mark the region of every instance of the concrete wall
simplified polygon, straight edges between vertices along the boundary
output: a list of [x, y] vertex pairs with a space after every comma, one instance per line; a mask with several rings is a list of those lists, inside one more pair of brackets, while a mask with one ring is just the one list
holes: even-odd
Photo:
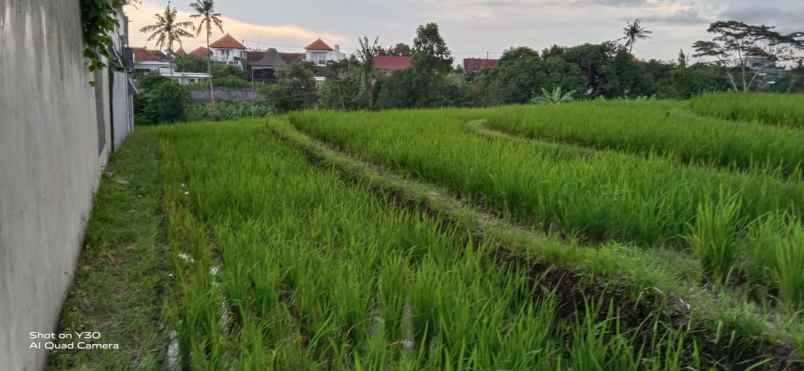
[[[83, 59], [79, 0], [0, 0], [0, 370], [36, 370], [44, 365], [47, 353], [28, 349], [30, 331], [50, 332], [55, 330], [60, 308], [72, 277], [101, 169], [111, 149], [111, 112], [108, 105], [111, 90], [108, 70], [95, 74], [99, 79], [97, 87], [89, 86], [93, 75], [87, 72]], [[96, 93], [107, 96], [96, 100]], [[115, 141], [123, 140], [115, 132]]]
[[[111, 85], [109, 90], [105, 93], [105, 103], [107, 108], [111, 110], [111, 137], [113, 150], [119, 147], [125, 138], [134, 127], [133, 98], [132, 82], [130, 81], [128, 72], [114, 69], [107, 69]], [[128, 19], [121, 11], [117, 16], [118, 20], [118, 24], [124, 27], [112, 37], [113, 49], [117, 57], [124, 59], [124, 49], [128, 47]]]
[[[243, 101], [249, 101], [253, 102], [258, 101], [262, 101], [266, 99], [264, 96], [256, 92], [250, 88], [243, 89], [223, 88], [215, 87], [213, 89], [216, 101], [234, 101], [238, 102]], [[209, 93], [208, 89], [203, 89], [199, 88], [190, 90], [191, 99], [196, 102], [209, 102]]]

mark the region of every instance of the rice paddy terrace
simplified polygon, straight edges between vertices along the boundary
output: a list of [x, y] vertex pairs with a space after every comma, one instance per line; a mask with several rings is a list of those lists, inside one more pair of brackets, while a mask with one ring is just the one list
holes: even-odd
[[[170, 274], [165, 295], [165, 327], [173, 330], [176, 367], [198, 370], [649, 370], [723, 369], [798, 370], [804, 357], [804, 175], [803, 96], [750, 100], [751, 104], [732, 104], [742, 96], [711, 96], [688, 102], [594, 102], [559, 105], [365, 112], [306, 111], [267, 119], [213, 124], [201, 123], [140, 129], [130, 141], [150, 140], [155, 144], [127, 151], [158, 151], [159, 227]], [[79, 326], [80, 320], [65, 319], [62, 326]]]

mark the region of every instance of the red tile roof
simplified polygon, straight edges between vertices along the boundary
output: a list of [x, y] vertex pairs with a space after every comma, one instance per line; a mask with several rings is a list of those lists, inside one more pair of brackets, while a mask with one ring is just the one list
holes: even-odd
[[335, 50], [333, 49], [321, 39], [320, 38], [315, 41], [306, 47], [305, 46], [305, 50], [320, 51], [331, 51]]
[[492, 68], [496, 67], [497, 63], [496, 59], [467, 58], [463, 60], [464, 67], [464, 71], [468, 73], [478, 72], [484, 68]]
[[286, 62], [284, 63], [292, 63], [297, 62], [304, 61], [306, 55], [303, 53], [279, 53], [280, 57]]
[[168, 57], [161, 51], [157, 50], [149, 50], [145, 48], [131, 48], [134, 58], [136, 62], [151, 62], [168, 61]]
[[210, 48], [221, 49], [245, 49], [247, 48], [228, 33], [221, 38], [211, 44], [210, 43]]
[[396, 71], [403, 70], [407, 69], [411, 67], [411, 57], [407, 56], [377, 56], [374, 60], [374, 67], [379, 70], [388, 71]]
[[186, 51], [182, 48], [179, 49], [179, 50], [175, 52], [175, 55], [178, 56], [185, 56], [187, 55]]
[[208, 49], [204, 47], [199, 47], [191, 52], [190, 55], [192, 55], [198, 58], [206, 59], [209, 55]]

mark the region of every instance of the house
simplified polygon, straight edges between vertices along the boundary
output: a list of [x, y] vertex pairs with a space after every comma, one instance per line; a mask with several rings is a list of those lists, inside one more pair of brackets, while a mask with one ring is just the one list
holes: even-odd
[[134, 72], [139, 74], [146, 73], [156, 73], [169, 72], [171, 69], [171, 62], [167, 55], [161, 51], [157, 50], [149, 50], [145, 48], [130, 48], [134, 66]]
[[469, 58], [463, 60], [464, 73], [475, 73], [480, 71], [485, 68], [492, 68], [496, 67], [498, 61], [495, 59]]
[[243, 69], [243, 62], [246, 57], [246, 47], [229, 34], [228, 33], [221, 38], [210, 44], [209, 48], [212, 52], [211, 58], [213, 62], [233, 65]]
[[346, 58], [346, 55], [340, 51], [339, 45], [335, 45], [334, 49], [327, 44], [320, 38], [305, 47], [305, 60], [319, 66], [324, 66], [329, 62], [333, 62], [342, 60]]
[[[175, 80], [181, 84], [185, 85], [209, 79], [209, 74], [203, 73], [179, 72], [175, 71], [175, 66], [170, 60], [166, 54], [158, 50], [149, 50], [145, 48], [130, 48], [134, 67], [134, 72], [138, 74], [155, 73], [168, 78]], [[180, 49], [176, 54], [184, 51]]]
[[289, 64], [305, 60], [305, 54], [299, 53], [286, 53], [278, 52], [276, 48], [271, 48], [265, 51], [247, 51], [246, 56], [248, 73], [251, 80], [260, 81], [276, 81], [276, 72], [282, 67]]
[[195, 57], [198, 58], [205, 60], [209, 57], [209, 49], [208, 49], [204, 47], [198, 47], [189, 54]]
[[785, 69], [781, 67], [774, 61], [768, 57], [760, 56], [748, 56], [746, 59], [746, 64], [750, 70], [757, 74], [760, 77], [767, 83], [772, 85], [785, 76]]
[[160, 75], [177, 81], [180, 85], [188, 85], [199, 82], [205, 81], [209, 79], [209, 74], [205, 73], [183, 72], [178, 72], [174, 71], [163, 71]]
[[408, 56], [398, 56], [382, 55], [374, 58], [374, 68], [379, 71], [386, 72], [394, 72], [404, 70], [410, 68], [412, 64], [412, 59]]

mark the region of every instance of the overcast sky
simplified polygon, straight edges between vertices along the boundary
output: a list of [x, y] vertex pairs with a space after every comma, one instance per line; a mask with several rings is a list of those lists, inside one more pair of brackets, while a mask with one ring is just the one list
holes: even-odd
[[[733, 19], [779, 26], [781, 30], [804, 30], [804, 0], [348, 0], [216, 0], [216, 8], [224, 17], [224, 30], [251, 48], [275, 47], [281, 51], [297, 52], [320, 36], [331, 45], [338, 44], [347, 52], [354, 51], [359, 36], [379, 37], [385, 47], [399, 42], [412, 43], [417, 25], [429, 22], [439, 23], [441, 33], [457, 60], [469, 57], [499, 57], [503, 51], [514, 46], [526, 46], [539, 50], [553, 45], [570, 46], [586, 42], [600, 42], [620, 37], [625, 22], [639, 17], [653, 33], [653, 37], [637, 44], [633, 52], [642, 58], [674, 59], [681, 48], [690, 53], [693, 41], [707, 38], [706, 29], [710, 21], [718, 19]], [[141, 5], [125, 9], [130, 18], [131, 45], [146, 46], [146, 36], [137, 30], [153, 21], [153, 13], [163, 10], [168, 0], [143, 0]], [[189, 20], [191, 0], [172, 0], [181, 12], [180, 17]], [[189, 51], [203, 43], [201, 37], [184, 41], [184, 47]]]

